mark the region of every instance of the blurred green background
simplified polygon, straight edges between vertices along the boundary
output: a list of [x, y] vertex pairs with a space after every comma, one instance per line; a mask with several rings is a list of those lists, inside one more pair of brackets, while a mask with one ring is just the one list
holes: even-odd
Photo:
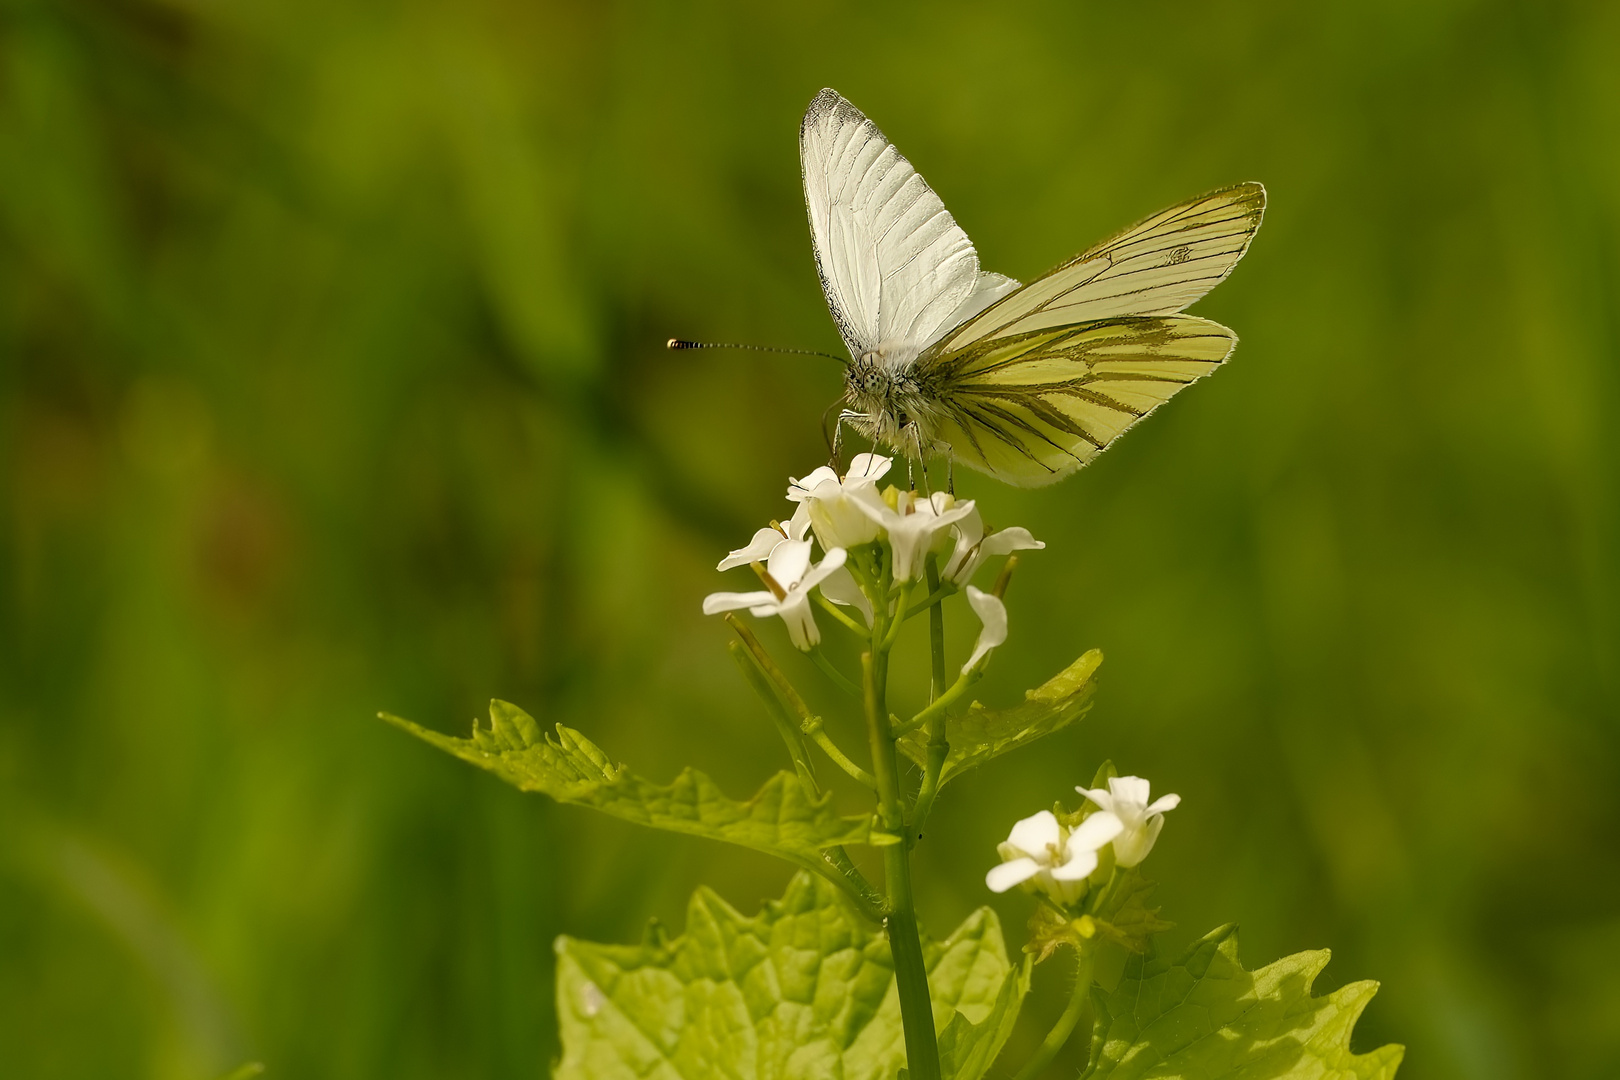
[[[1151, 862], [1180, 939], [1237, 920], [1251, 965], [1324, 944], [1336, 952], [1320, 986], [1382, 979], [1358, 1043], [1407, 1042], [1409, 1078], [1620, 1076], [1620, 584], [1620, 5], [1516, 2], [758, 5], [3, 0], [0, 78], [0, 1070], [6, 1077], [205, 1079], [251, 1056], [286, 1078], [540, 1077], [557, 1048], [550, 1003], [554, 935], [633, 941], [651, 915], [678, 926], [691, 889], [709, 882], [745, 912], [781, 890], [789, 871], [764, 857], [649, 833], [520, 794], [373, 719], [380, 708], [460, 733], [494, 694], [581, 729], [647, 776], [695, 763], [740, 796], [782, 764], [780, 746], [725, 654], [726, 629], [698, 612], [706, 591], [747, 586], [710, 568], [783, 504], [784, 481], [823, 459], [817, 420], [840, 386], [836, 366], [804, 357], [663, 351], [669, 335], [835, 348], [812, 266], [797, 169], [796, 124], [817, 88], [834, 85], [875, 118], [939, 190], [991, 267], [1026, 279], [1142, 215], [1219, 184], [1263, 179], [1272, 209], [1248, 259], [1197, 309], [1243, 336], [1234, 361], [1073, 480], [1031, 493], [964, 478], [993, 522], [1025, 524], [1048, 542], [1013, 583], [1013, 634], [982, 695], [1007, 702], [1095, 644], [1108, 652], [1097, 708], [1081, 727], [953, 787], [918, 858], [925, 923], [941, 934], [988, 897], [981, 878], [1009, 824], [1086, 782], [1104, 756], [1185, 797]], [[997, 899], [1016, 948], [1028, 901]]]

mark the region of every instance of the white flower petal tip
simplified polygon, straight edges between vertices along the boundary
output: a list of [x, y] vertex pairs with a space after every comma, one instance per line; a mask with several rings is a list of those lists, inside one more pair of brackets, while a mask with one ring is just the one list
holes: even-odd
[[968, 582], [987, 559], [993, 556], [1006, 555], [1019, 550], [1036, 550], [1045, 548], [1044, 543], [1035, 539], [1026, 528], [1011, 527], [986, 534], [982, 519], [976, 510], [957, 521], [952, 530], [955, 540], [955, 547], [942, 572], [944, 578], [959, 587]]
[[986, 885], [993, 892], [1002, 893], [1038, 874], [1042, 867], [1033, 858], [1023, 857], [995, 866], [986, 874]]
[[[1107, 790], [1076, 788], [1079, 793], [1122, 823], [1123, 828], [1113, 840], [1116, 861], [1121, 867], [1129, 868], [1140, 864], [1151, 851], [1164, 825], [1163, 814], [1181, 804], [1179, 795], [1169, 794], [1149, 803], [1151, 789], [1148, 780], [1135, 776], [1109, 778]], [[1095, 813], [1088, 821], [1104, 815]]]
[[970, 606], [981, 622], [982, 627], [973, 652], [961, 670], [965, 674], [977, 665], [995, 648], [1006, 641], [1008, 634], [1008, 619], [1005, 605], [1000, 598], [969, 585], [965, 591]]

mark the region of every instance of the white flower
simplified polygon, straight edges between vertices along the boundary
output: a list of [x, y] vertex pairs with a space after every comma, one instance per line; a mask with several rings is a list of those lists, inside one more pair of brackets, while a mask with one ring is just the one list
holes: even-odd
[[943, 578], [959, 586], [968, 582], [988, 557], [1009, 554], [1014, 551], [1043, 549], [1045, 544], [1034, 539], [1027, 529], [1020, 527], [1002, 529], [986, 535], [981, 515], [975, 510], [956, 523], [952, 530], [955, 538], [955, 548], [943, 571]]
[[909, 491], [897, 493], [897, 506], [892, 509], [882, 501], [856, 503], [858, 509], [886, 531], [893, 553], [893, 576], [896, 581], [910, 581], [922, 576], [926, 558], [941, 533], [974, 512], [975, 503], [971, 500], [957, 504], [952, 496], [941, 492], [924, 499]]
[[1060, 905], [1073, 904], [1083, 894], [1085, 879], [1098, 867], [1098, 850], [1121, 832], [1123, 825], [1112, 813], [1102, 812], [1092, 814], [1071, 831], [1063, 827], [1051, 811], [1043, 811], [1015, 823], [1006, 842], [997, 846], [1003, 862], [988, 872], [985, 883], [993, 892], [1002, 893], [1016, 885], [1031, 881]]
[[808, 650], [821, 639], [810, 605], [811, 590], [843, 567], [846, 553], [842, 548], [831, 549], [820, 563], [812, 565], [810, 540], [783, 540], [770, 552], [767, 562], [768, 583], [772, 590], [746, 593], [715, 592], [704, 599], [703, 608], [705, 615], [747, 608], [757, 617], [776, 615], [784, 620], [793, 644], [801, 650]]
[[790, 478], [787, 498], [806, 507], [815, 535], [825, 550], [854, 547], [876, 540], [879, 530], [877, 525], [857, 508], [868, 504], [883, 505], [875, 483], [891, 468], [892, 459], [874, 454], [859, 454], [853, 458], [849, 469], [841, 479], [830, 467], [820, 466], [802, 479]]
[[823, 580], [821, 590], [823, 597], [834, 604], [853, 607], [860, 612], [869, 628], [873, 622], [874, 612], [871, 602], [862, 590], [847, 566], [840, 568]]
[[1008, 620], [1006, 608], [1002, 600], [994, 595], [980, 590], [970, 584], [965, 591], [969, 603], [982, 625], [973, 653], [961, 669], [964, 674], [976, 665], [994, 648], [1005, 642], [1008, 635]]
[[717, 570], [723, 571], [757, 562], [765, 562], [777, 545], [787, 540], [802, 541], [806, 539], [810, 526], [807, 507], [801, 503], [792, 518], [785, 525], [775, 522], [769, 527], [758, 530], [748, 545], [743, 548], [731, 551], [717, 566]]
[[1150, 852], [1164, 824], [1163, 814], [1179, 805], [1180, 795], [1168, 794], [1149, 804], [1150, 784], [1146, 779], [1134, 776], [1113, 777], [1108, 780], [1109, 790], [1075, 788], [1092, 802], [1121, 821], [1124, 829], [1114, 843], [1116, 860], [1121, 867], [1133, 867], [1141, 863]]

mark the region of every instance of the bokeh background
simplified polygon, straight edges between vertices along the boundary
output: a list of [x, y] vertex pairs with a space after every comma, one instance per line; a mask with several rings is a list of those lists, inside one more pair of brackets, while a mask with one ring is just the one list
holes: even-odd
[[[1185, 797], [1151, 862], [1180, 940], [1236, 920], [1251, 965], [1312, 946], [1335, 949], [1321, 986], [1382, 979], [1357, 1043], [1406, 1042], [1411, 1080], [1620, 1076], [1620, 584], [1620, 7], [1611, 3], [827, 4], [4, 0], [0, 63], [0, 1072], [9, 1077], [204, 1080], [253, 1057], [284, 1078], [540, 1077], [557, 1049], [550, 986], [555, 935], [634, 941], [649, 916], [679, 926], [689, 892], [707, 882], [746, 912], [782, 889], [788, 870], [764, 857], [633, 829], [520, 794], [373, 719], [380, 708], [458, 732], [496, 695], [577, 727], [653, 778], [695, 763], [741, 796], [782, 763], [779, 743], [725, 655], [725, 627], [698, 614], [719, 556], [785, 507], [784, 482], [823, 460], [817, 421], [840, 384], [834, 364], [782, 355], [664, 352], [668, 335], [836, 348], [811, 263], [795, 156], [798, 116], [823, 84], [870, 112], [941, 193], [993, 269], [1028, 278], [1150, 211], [1225, 182], [1264, 180], [1272, 208], [1249, 258], [1196, 310], [1241, 332], [1235, 360], [1067, 483], [1031, 493], [964, 478], [993, 522], [1026, 524], [1050, 546], [1027, 559], [1011, 591], [1013, 631], [982, 696], [1006, 702], [1095, 644], [1108, 653], [1097, 707], [1081, 727], [951, 788], [919, 857], [925, 923], [940, 934], [988, 898], [981, 878], [1010, 822], [1065, 795], [1106, 757]], [[1025, 900], [996, 900], [1017, 947]], [[1036, 1039], [1054, 1004], [1037, 1001], [1019, 1040]]]

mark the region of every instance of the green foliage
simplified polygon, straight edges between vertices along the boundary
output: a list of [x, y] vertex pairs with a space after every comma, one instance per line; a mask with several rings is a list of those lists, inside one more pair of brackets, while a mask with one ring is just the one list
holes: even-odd
[[[881, 932], [860, 917], [835, 889], [820, 879], [801, 873], [790, 884], [784, 897], [747, 919], [706, 888], [690, 901], [685, 934], [670, 942], [655, 928], [639, 946], [600, 945], [562, 936], [558, 942], [557, 1002], [564, 1048], [557, 1080], [667, 1080], [729, 1076], [889, 1080], [905, 1062], [890, 949]], [[1010, 1033], [1028, 985], [1028, 965], [1011, 966], [1006, 956], [998, 920], [990, 909], [979, 909], [942, 943], [924, 942], [944, 1074], [953, 1080], [981, 1078]]]
[[579, 732], [559, 724], [554, 735], [545, 735], [530, 714], [507, 702], [492, 700], [488, 729], [475, 722], [471, 739], [448, 737], [387, 713], [383, 718], [453, 755], [489, 771], [522, 790], [540, 792], [560, 802], [583, 805], [641, 825], [720, 840], [772, 854], [818, 872], [826, 872], [821, 850], [866, 841], [870, 823], [869, 816], [841, 817], [833, 810], [830, 797], [813, 800], [792, 773], [778, 772], [751, 799], [741, 802], [730, 799], [704, 774], [688, 767], [668, 785], [655, 784], [630, 773]]
[[[964, 715], [947, 720], [947, 736], [950, 748], [941, 777], [941, 786], [955, 777], [990, 760], [1071, 725], [1088, 712], [1095, 687], [1095, 674], [1103, 659], [1101, 651], [1093, 648], [1038, 688], [1026, 692], [1026, 701], [1009, 709], [991, 710], [974, 701]], [[927, 764], [929, 733], [920, 729], [908, 733], [898, 742], [902, 751], [921, 767]]]
[[1200, 1080], [1301, 1080], [1323, 1077], [1362, 1080], [1386, 1080], [1394, 1075], [1405, 1048], [1390, 1044], [1367, 1054], [1353, 1054], [1349, 1047], [1353, 1026], [1378, 988], [1373, 981], [1354, 982], [1324, 997], [1311, 997], [1311, 984], [1330, 959], [1327, 950], [1298, 953], [1250, 973], [1239, 962], [1236, 928], [1228, 926], [1211, 932], [1175, 960], [1134, 958], [1113, 993], [1096, 992], [1097, 1017], [1087, 1078], [1119, 1080], [1178, 1077]]

